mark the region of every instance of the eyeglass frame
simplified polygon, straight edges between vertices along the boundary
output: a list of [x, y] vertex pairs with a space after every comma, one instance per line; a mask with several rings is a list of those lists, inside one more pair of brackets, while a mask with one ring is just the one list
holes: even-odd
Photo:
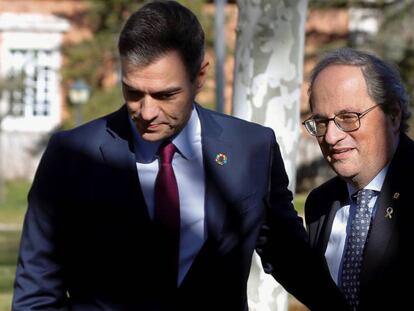
[[[309, 121], [313, 120], [315, 123], [314, 115], [309, 118], [303, 121], [302, 124], [306, 129], [310, 135], [317, 137], [321, 137], [325, 135], [327, 131], [329, 122], [333, 121], [337, 128], [344, 132], [351, 132], [355, 131], [359, 129], [361, 125], [361, 118], [363, 117], [375, 108], [379, 106], [381, 106], [381, 104], [377, 104], [373, 106], [362, 112], [357, 112], [349, 111], [341, 112], [335, 115], [333, 116], [335, 117], [322, 119], [320, 120], [326, 124], [325, 132], [321, 135], [313, 134], [310, 130], [306, 125]], [[345, 130], [337, 123], [336, 118], [341, 115], [346, 114], [350, 114], [348, 113], [354, 114], [356, 115], [358, 119], [357, 118], [358, 125], [355, 129], [349, 130]]]

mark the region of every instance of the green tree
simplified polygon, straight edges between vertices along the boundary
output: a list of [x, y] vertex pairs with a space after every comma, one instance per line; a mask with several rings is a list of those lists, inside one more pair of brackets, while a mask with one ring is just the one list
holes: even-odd
[[[382, 17], [378, 33], [361, 47], [373, 50], [384, 59], [396, 65], [400, 71], [402, 79], [412, 99], [414, 98], [414, 20], [412, 17], [414, 13], [414, 0], [406, 0], [402, 1], [392, 1], [382, 7]], [[410, 136], [414, 138], [414, 121], [412, 118], [411, 123]], [[410, 105], [413, 105], [412, 100]]]
[[397, 64], [398, 65], [403, 79], [406, 85], [407, 89], [411, 91], [411, 97], [414, 97], [414, 21], [413, 17], [414, 11], [414, 0], [407, 0], [405, 1], [399, 1], [385, 8], [384, 13], [384, 18], [380, 28], [375, 46], [378, 52], [385, 58]]
[[[64, 46], [63, 51], [66, 61], [62, 71], [63, 79], [66, 88], [69, 88], [71, 82], [79, 78], [81, 78], [87, 82], [91, 88], [92, 97], [84, 108], [85, 119], [88, 120], [101, 114], [104, 114], [115, 109], [119, 102], [116, 98], [121, 92], [115, 87], [104, 89], [104, 79], [107, 74], [117, 70], [116, 39], [124, 21], [128, 15], [142, 5], [142, 1], [116, 0], [101, 1], [98, 0], [94, 1], [88, 1], [89, 8], [82, 16], [78, 16], [78, 22], [92, 30], [92, 34], [91, 39], [83, 41], [75, 45]], [[74, 123], [74, 118], [69, 118], [64, 122], [64, 127], [73, 127]], [[70, 111], [73, 115], [73, 107], [70, 107]]]

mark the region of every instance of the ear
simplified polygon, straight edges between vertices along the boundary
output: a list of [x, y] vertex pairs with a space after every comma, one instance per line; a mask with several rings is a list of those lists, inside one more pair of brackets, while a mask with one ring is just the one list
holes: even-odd
[[401, 122], [401, 109], [396, 107], [391, 111], [389, 116], [391, 121], [391, 126], [394, 133], [398, 133], [400, 128]]
[[204, 85], [207, 78], [207, 75], [209, 63], [207, 59], [205, 58], [204, 58], [201, 64], [200, 69], [197, 76], [195, 80], [195, 84], [196, 92], [197, 93], [201, 90]]

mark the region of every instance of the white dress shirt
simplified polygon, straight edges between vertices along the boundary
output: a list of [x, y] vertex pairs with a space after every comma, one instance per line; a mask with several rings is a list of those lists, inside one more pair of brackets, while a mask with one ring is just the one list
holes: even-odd
[[[325, 252], [325, 256], [331, 276], [337, 285], [339, 285], [341, 280], [340, 274], [342, 270], [342, 262], [345, 243], [351, 227], [351, 220], [356, 211], [356, 205], [352, 199], [352, 195], [359, 190], [347, 183], [348, 193], [348, 201], [343, 203], [336, 213], [333, 223], [326, 251]], [[377, 191], [376, 195], [373, 196], [368, 205], [372, 212], [372, 217], [374, 217], [376, 210], [374, 209], [376, 201], [383, 184], [389, 165], [385, 166], [364, 189], [368, 189]]]
[[[180, 206], [180, 217], [181, 221], [180, 236], [179, 269], [177, 284], [180, 285], [188, 271], [194, 259], [202, 247], [206, 239], [204, 202], [205, 200], [205, 179], [202, 150], [201, 137], [201, 127], [199, 118], [196, 110], [193, 106], [191, 117], [186, 125], [179, 134], [173, 137], [172, 141], [178, 150], [174, 155], [172, 163], [178, 186]], [[142, 140], [131, 120], [131, 124], [135, 137], [135, 144], [138, 174], [141, 186], [148, 209], [149, 216], [153, 220], [155, 211], [154, 202], [154, 189], [155, 181], [159, 168], [159, 164], [157, 152], [161, 142], [151, 142]]]

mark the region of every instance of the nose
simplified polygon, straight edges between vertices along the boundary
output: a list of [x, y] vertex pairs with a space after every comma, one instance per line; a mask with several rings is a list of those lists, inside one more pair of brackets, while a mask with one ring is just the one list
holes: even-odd
[[332, 120], [328, 122], [326, 132], [324, 136], [324, 140], [330, 145], [334, 145], [339, 141], [345, 137], [346, 133], [337, 127], [333, 120]]
[[141, 99], [141, 105], [140, 114], [142, 119], [146, 121], [150, 121], [154, 119], [158, 116], [159, 112], [159, 108], [155, 100], [150, 97], [149, 95], [145, 96]]

